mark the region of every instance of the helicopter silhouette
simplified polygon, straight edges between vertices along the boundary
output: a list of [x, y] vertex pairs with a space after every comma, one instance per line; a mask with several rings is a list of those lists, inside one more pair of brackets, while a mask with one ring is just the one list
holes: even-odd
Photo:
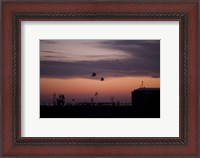
[[104, 81], [104, 79], [105, 78], [101, 77], [100, 81]]
[[[97, 75], [97, 73], [96, 72], [92, 72], [91, 77], [96, 77]], [[104, 77], [102, 77], [101, 76], [100, 81], [104, 81]]]
[[96, 76], [96, 73], [94, 71], [91, 76], [94, 77]]

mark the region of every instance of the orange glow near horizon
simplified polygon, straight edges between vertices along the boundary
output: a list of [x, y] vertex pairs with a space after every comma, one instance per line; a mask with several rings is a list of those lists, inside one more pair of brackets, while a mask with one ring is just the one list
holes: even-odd
[[40, 101], [43, 102], [52, 102], [53, 94], [53, 93], [60, 94], [64, 94], [65, 96], [66, 101], [71, 101], [72, 97], [73, 98], [78, 102], [78, 101], [83, 102], [83, 101], [90, 102], [91, 97], [95, 98], [94, 94], [98, 91], [98, 101], [101, 102], [106, 102], [110, 101], [109, 97], [114, 96], [114, 101], [127, 102], [131, 102], [131, 92], [135, 89], [139, 88], [141, 84], [141, 81], [144, 81], [144, 86], [147, 88], [159, 88], [160, 86], [160, 78], [144, 77], [118, 77], [114, 78], [105, 78], [104, 82], [99, 80], [100, 79], [80, 78], [61, 78], [63, 79], [57, 78], [40, 78], [40, 97], [44, 99]]

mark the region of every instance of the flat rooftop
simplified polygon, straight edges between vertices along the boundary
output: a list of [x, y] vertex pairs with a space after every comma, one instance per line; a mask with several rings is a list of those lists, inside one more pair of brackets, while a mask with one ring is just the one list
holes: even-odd
[[134, 90], [141, 91], [149, 91], [156, 90], [160, 90], [160, 88], [148, 88], [142, 87], [144, 88], [140, 88], [133, 90], [136, 91]]

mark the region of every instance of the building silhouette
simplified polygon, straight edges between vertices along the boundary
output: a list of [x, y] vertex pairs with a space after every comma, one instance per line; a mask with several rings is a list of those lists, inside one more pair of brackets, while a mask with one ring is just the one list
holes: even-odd
[[148, 88], [142, 87], [144, 88], [139, 88], [133, 91], [132, 92], [132, 105], [135, 112], [141, 115], [147, 115], [160, 116], [160, 88]]

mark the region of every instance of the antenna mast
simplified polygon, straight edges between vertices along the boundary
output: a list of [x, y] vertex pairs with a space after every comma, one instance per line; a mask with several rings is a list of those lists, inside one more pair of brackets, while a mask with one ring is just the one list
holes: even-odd
[[142, 81], [140, 88], [144, 88], [144, 82]]

